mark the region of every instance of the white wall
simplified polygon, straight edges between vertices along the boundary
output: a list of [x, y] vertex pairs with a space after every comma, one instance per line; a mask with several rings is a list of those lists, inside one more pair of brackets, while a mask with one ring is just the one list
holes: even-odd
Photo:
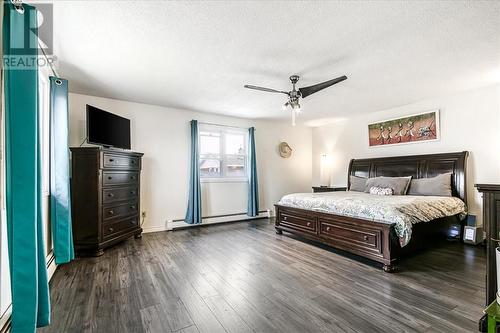
[[[451, 96], [428, 100], [392, 109], [357, 116], [313, 129], [313, 183], [320, 183], [320, 155], [324, 153], [329, 154], [332, 160], [331, 173], [331, 183], [335, 185], [346, 185], [348, 164], [350, 159], [354, 158], [377, 157], [461, 151], [466, 150], [470, 152], [468, 163], [467, 186], [469, 206], [471, 212], [477, 215], [481, 222], [481, 198], [474, 187], [474, 183], [489, 182], [500, 183], [500, 85], [491, 86]], [[367, 125], [373, 122], [413, 114], [432, 109], [440, 109], [441, 131], [441, 140], [432, 142], [369, 148]]]
[[[187, 204], [187, 197], [190, 145], [190, 119], [196, 119], [200, 121], [226, 125], [246, 127], [254, 126], [256, 130], [256, 140], [260, 201], [261, 210], [272, 209], [274, 204], [285, 193], [310, 191], [312, 175], [311, 155], [312, 145], [312, 129], [305, 127], [291, 127], [288, 120], [277, 122], [236, 118], [115, 100], [77, 94], [70, 94], [70, 146], [79, 146], [85, 137], [85, 117], [86, 103], [131, 119], [132, 150], [144, 153], [143, 164], [141, 198], [141, 210], [148, 212], [144, 227], [145, 231], [164, 230], [167, 220], [184, 218]], [[247, 183], [202, 183], [203, 216], [208, 216], [246, 212], [247, 194]], [[288, 159], [282, 159], [277, 152], [277, 147], [281, 140], [286, 140], [294, 150], [292, 157]]]

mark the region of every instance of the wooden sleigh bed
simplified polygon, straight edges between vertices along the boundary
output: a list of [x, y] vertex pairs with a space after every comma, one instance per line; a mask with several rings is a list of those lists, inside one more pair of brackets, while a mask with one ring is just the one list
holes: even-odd
[[[278, 235], [284, 231], [299, 235], [305, 238], [325, 244], [383, 264], [384, 271], [392, 273], [396, 261], [404, 256], [433, 245], [437, 238], [447, 237], [452, 226], [460, 225], [460, 238], [463, 230], [459, 217], [455, 216], [414, 224], [410, 241], [406, 246], [401, 247], [393, 225], [374, 221], [285, 206], [277, 204], [275, 227]], [[469, 152], [465, 152], [363, 159], [352, 159], [349, 165], [348, 175], [366, 177], [391, 176], [389, 177], [410, 176], [414, 178], [429, 178], [448, 172], [452, 172], [452, 195], [459, 198], [466, 203], [466, 163]], [[348, 188], [350, 186], [348, 177]]]

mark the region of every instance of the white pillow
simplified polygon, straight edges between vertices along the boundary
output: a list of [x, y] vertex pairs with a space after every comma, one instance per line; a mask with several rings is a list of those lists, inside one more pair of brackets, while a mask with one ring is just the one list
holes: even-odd
[[372, 186], [369, 191], [370, 194], [377, 195], [382, 195], [386, 196], [395, 194], [394, 193], [394, 191], [392, 188], [386, 187], [385, 188], [383, 187]]

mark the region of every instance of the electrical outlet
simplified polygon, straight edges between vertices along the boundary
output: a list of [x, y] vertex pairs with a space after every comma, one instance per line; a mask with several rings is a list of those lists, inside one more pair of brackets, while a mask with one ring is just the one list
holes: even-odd
[[141, 216], [143, 217], [141, 218], [146, 218], [146, 211], [142, 211]]

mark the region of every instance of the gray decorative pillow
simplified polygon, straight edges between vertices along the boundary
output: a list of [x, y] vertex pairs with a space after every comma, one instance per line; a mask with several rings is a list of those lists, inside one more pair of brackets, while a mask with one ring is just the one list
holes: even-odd
[[370, 188], [369, 192], [370, 194], [379, 195], [383, 195], [385, 196], [394, 194], [394, 190], [391, 188], [385, 188], [374, 186]]
[[381, 177], [369, 178], [366, 182], [365, 192], [369, 193], [371, 187], [393, 188], [393, 195], [405, 195], [407, 191], [412, 177], [408, 176], [409, 177]]
[[350, 178], [350, 185], [349, 190], [352, 191], [364, 192], [366, 188], [366, 184], [367, 178], [360, 177], [351, 175]]
[[452, 173], [445, 173], [432, 178], [411, 179], [410, 187], [407, 195], [437, 196], [452, 196], [451, 181], [451, 177]]

